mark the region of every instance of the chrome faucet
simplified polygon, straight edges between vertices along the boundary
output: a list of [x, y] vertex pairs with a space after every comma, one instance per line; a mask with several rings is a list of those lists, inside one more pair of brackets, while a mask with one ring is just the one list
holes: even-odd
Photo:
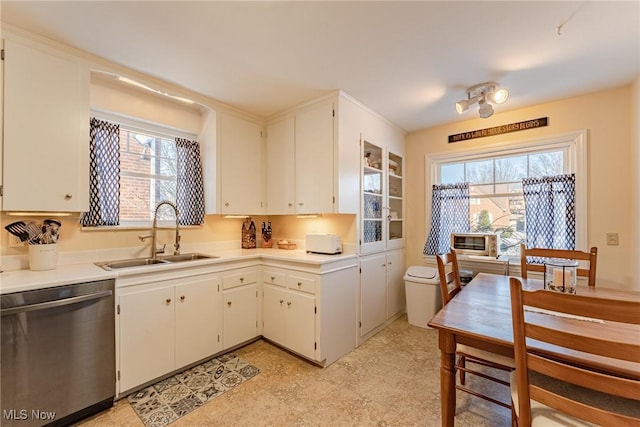
[[138, 236], [141, 241], [144, 241], [151, 236], [152, 242], [151, 241], [150, 258], [156, 260], [157, 258], [157, 254], [164, 253], [165, 244], [161, 249], [156, 248], [157, 240], [157, 216], [159, 208], [163, 205], [168, 205], [172, 207], [175, 213], [176, 220], [175, 237], [174, 250], [173, 255], [180, 255], [180, 240], [178, 212], [178, 209], [175, 203], [166, 200], [158, 203], [155, 209], [151, 234], [147, 234]]

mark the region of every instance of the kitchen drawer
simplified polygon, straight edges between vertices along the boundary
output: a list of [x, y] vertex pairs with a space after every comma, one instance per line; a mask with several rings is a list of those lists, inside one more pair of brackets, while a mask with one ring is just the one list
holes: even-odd
[[286, 286], [286, 274], [284, 271], [272, 269], [263, 271], [262, 275], [263, 279], [263, 283], [267, 283], [272, 284], [278, 286]]
[[308, 293], [315, 294], [316, 279], [313, 275], [306, 276], [299, 273], [294, 274], [287, 275], [287, 287], [291, 289], [299, 290]]
[[257, 275], [256, 268], [243, 268], [222, 273], [222, 281], [223, 289], [228, 289], [256, 282], [257, 280]]

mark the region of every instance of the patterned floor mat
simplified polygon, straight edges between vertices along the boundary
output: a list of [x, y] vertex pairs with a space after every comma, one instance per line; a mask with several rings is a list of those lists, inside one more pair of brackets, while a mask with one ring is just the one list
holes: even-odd
[[129, 402], [140, 418], [147, 427], [163, 427], [196, 409], [205, 403], [255, 376], [260, 372], [258, 368], [242, 360], [233, 354], [226, 354], [210, 360], [152, 385], [128, 396]]

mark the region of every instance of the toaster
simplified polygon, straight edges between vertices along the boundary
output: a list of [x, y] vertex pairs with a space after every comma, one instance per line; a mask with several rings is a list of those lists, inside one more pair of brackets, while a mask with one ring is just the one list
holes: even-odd
[[342, 245], [340, 236], [334, 234], [324, 233], [312, 233], [306, 235], [305, 250], [309, 253], [332, 254], [338, 254], [342, 252]]

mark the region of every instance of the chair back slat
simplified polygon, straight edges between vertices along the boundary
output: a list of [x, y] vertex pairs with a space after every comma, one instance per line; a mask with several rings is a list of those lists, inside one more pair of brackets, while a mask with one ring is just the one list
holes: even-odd
[[545, 269], [543, 264], [530, 263], [526, 261], [528, 257], [543, 258], [551, 258], [566, 259], [580, 261], [588, 261], [589, 268], [578, 267], [576, 274], [580, 277], [586, 277], [589, 286], [595, 286], [596, 280], [597, 254], [597, 247], [592, 247], [589, 252], [574, 250], [548, 249], [546, 248], [528, 248], [523, 244], [520, 245], [521, 255], [521, 277], [526, 279], [528, 271], [544, 273]]
[[[447, 304], [457, 293], [461, 291], [461, 283], [458, 262], [456, 253], [453, 249], [448, 253], [442, 254], [436, 256], [441, 292], [443, 306]], [[449, 287], [452, 283], [453, 287]]]
[[602, 346], [602, 340], [584, 335], [569, 333], [555, 329], [545, 327], [535, 324], [526, 323], [526, 337], [540, 341], [543, 341], [557, 346], [571, 348], [575, 350], [605, 357], [610, 357], [628, 361], [640, 363], [640, 345], [638, 353], [628, 353], [628, 346], [614, 341], [608, 341], [606, 346]]
[[598, 372], [587, 370], [582, 368], [561, 363], [551, 359], [533, 354], [529, 354], [527, 360], [528, 368], [542, 374], [562, 381], [569, 382], [583, 387], [592, 389], [596, 388], [600, 391], [615, 395], [628, 396], [634, 399], [640, 399], [640, 389], [635, 381], [620, 377], [612, 377]]
[[[586, 317], [597, 317], [598, 319], [625, 323], [640, 324], [640, 313], [637, 302], [621, 300], [612, 300], [592, 297], [581, 295], [571, 295], [571, 298], [566, 298], [566, 295], [558, 292], [549, 292], [542, 290], [528, 292], [523, 294], [523, 304], [527, 306], [534, 306], [538, 308], [566, 313]], [[602, 304], [606, 305], [609, 309], [603, 309]]]
[[633, 402], [634, 407], [640, 404], [640, 380], [625, 378], [586, 368], [574, 366], [565, 361], [552, 359], [539, 352], [534, 354], [527, 345], [527, 340], [535, 340], [537, 347], [544, 343], [562, 347], [570, 353], [580, 352], [598, 355], [618, 360], [640, 363], [640, 342], [622, 342], [614, 337], [604, 337], [588, 334], [590, 323], [586, 320], [570, 320], [585, 323], [585, 334], [548, 327], [546, 314], [525, 313], [525, 308], [541, 309], [578, 316], [587, 316], [599, 321], [612, 321], [636, 325], [640, 324], [640, 302], [626, 301], [566, 294], [543, 290], [531, 291], [523, 289], [520, 281], [512, 276], [510, 283], [518, 400], [518, 426], [528, 426], [531, 422], [531, 398], [556, 410], [586, 421], [602, 425], [640, 425], [640, 419], [609, 409], [589, 405], [577, 397], [532, 383], [531, 374], [541, 374], [562, 385], [560, 381], [614, 396], [622, 402]]

